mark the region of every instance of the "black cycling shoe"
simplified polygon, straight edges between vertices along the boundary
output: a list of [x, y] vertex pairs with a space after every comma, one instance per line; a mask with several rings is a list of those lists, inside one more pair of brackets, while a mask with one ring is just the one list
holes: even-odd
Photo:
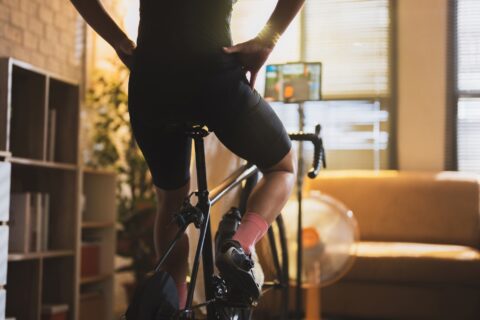
[[241, 295], [247, 303], [251, 304], [257, 301], [261, 294], [261, 282], [262, 280], [255, 276], [253, 266], [254, 268], [254, 261], [250, 256], [246, 254], [238, 241], [232, 240], [226, 240], [217, 253], [216, 260], [216, 265], [220, 272], [221, 276], [231, 288], [232, 293], [236, 295]]
[[232, 207], [228, 212], [224, 214], [220, 222], [217, 233], [215, 235], [215, 248], [217, 255], [221, 250], [221, 248], [224, 242], [231, 239], [236, 232], [239, 226], [242, 217], [240, 212], [238, 208]]

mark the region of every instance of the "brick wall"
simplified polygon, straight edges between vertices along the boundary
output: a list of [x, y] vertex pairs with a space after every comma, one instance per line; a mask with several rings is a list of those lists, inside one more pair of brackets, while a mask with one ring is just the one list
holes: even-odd
[[60, 75], [79, 80], [81, 73], [81, 57], [83, 49], [83, 25], [70, 1], [66, 0], [0, 0], [0, 57], [9, 56], [29, 63]]

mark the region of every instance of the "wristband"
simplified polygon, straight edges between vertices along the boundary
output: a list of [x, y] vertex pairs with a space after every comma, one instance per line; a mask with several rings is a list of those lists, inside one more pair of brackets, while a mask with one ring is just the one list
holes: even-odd
[[282, 35], [278, 32], [273, 30], [271, 26], [272, 25], [267, 24], [260, 32], [257, 36], [257, 40], [258, 39], [262, 42], [269, 47], [273, 48], [277, 43]]

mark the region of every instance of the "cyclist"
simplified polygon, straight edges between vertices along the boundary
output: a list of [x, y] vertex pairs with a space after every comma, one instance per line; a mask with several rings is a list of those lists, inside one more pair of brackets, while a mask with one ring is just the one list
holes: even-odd
[[[177, 230], [169, 224], [189, 190], [191, 141], [185, 134], [185, 123], [205, 123], [227, 148], [239, 156], [257, 165], [264, 175], [256, 186], [247, 202], [247, 211], [240, 226], [232, 239], [225, 240], [216, 254], [216, 264], [226, 281], [251, 297], [258, 298], [261, 289], [252, 272], [253, 263], [250, 254], [287, 201], [294, 182], [294, 158], [290, 140], [281, 122], [272, 109], [253, 88], [258, 71], [265, 62], [279, 38], [303, 5], [304, 0], [279, 0], [266, 25], [256, 37], [233, 46], [230, 33], [230, 17], [234, 0], [140, 0], [140, 20], [137, 44], [130, 40], [104, 9], [99, 0], [72, 0], [74, 5], [90, 26], [114, 48], [122, 61], [131, 71], [129, 83], [129, 113], [134, 136], [149, 166], [156, 189], [158, 208], [155, 225], [156, 252], [159, 257]], [[186, 279], [187, 272], [188, 240], [185, 234], [167, 260], [164, 268], [176, 282], [181, 308], [185, 303], [187, 290]]]

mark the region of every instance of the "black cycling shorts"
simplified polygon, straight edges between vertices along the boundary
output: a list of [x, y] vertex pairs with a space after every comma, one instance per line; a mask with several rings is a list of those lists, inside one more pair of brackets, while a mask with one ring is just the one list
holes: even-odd
[[129, 86], [129, 106], [130, 120], [135, 138], [146, 160], [152, 175], [154, 184], [159, 188], [169, 190], [176, 189], [186, 184], [190, 177], [191, 139], [185, 135], [185, 127], [181, 125], [190, 123], [206, 125], [228, 149], [240, 157], [256, 165], [261, 169], [268, 168], [277, 163], [288, 153], [291, 147], [291, 142], [282, 123], [270, 106], [256, 91], [250, 88], [244, 72], [238, 63], [228, 67], [224, 67], [214, 72], [207, 72], [199, 66], [198, 70], [184, 70], [180, 72], [167, 66], [153, 70], [146, 68], [133, 68], [130, 75]]

